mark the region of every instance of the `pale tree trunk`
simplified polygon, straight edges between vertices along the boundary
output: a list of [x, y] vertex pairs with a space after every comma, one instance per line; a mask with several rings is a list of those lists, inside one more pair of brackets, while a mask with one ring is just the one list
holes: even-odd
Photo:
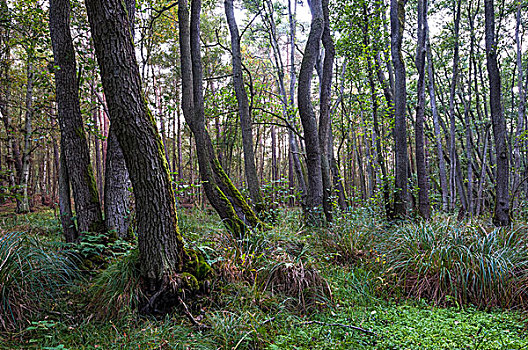
[[391, 24], [391, 52], [395, 75], [394, 118], [395, 159], [395, 182], [394, 205], [394, 215], [401, 218], [407, 217], [408, 175], [407, 136], [405, 115], [406, 101], [406, 85], [405, 68], [401, 48], [402, 44], [405, 19], [405, 15], [404, 0], [391, 0], [390, 20]]
[[418, 77], [417, 88], [418, 100], [416, 108], [415, 135], [417, 182], [418, 180], [418, 204], [419, 214], [425, 219], [429, 219], [431, 214], [429, 198], [429, 180], [427, 170], [424, 141], [425, 97], [425, 69], [427, 21], [427, 0], [418, 0], [418, 41], [416, 59], [416, 64], [419, 76]]
[[253, 146], [253, 140], [252, 123], [248, 98], [244, 85], [240, 47], [240, 37], [236, 20], [234, 15], [233, 0], [225, 0], [224, 4], [229, 30], [231, 35], [231, 39], [233, 74], [233, 82], [238, 104], [239, 117], [241, 128], [243, 146], [245, 175], [248, 188], [253, 205], [257, 212], [263, 210], [263, 200], [261, 195], [255, 163], [255, 156]]
[[18, 181], [19, 190], [17, 198], [17, 213], [26, 213], [30, 211], [30, 205], [28, 189], [29, 185], [30, 170], [31, 164], [31, 148], [32, 144], [33, 122], [33, 59], [32, 55], [28, 55], [26, 73], [27, 79], [25, 109], [26, 107], [25, 119], [24, 142], [24, 146], [22, 156], [22, 168]]
[[491, 117], [495, 144], [496, 164], [496, 187], [495, 206], [493, 218], [493, 223], [497, 226], [508, 226], [511, 222], [509, 197], [509, 156], [508, 147], [506, 141], [507, 137], [506, 124], [503, 114], [501, 98], [501, 86], [500, 75], [497, 60], [497, 42], [495, 39], [495, 25], [494, 0], [485, 0], [485, 35], [487, 59], [487, 65], [490, 87], [490, 101]]
[[[139, 311], [146, 313], [164, 312], [176, 303], [183, 290], [197, 291], [198, 281], [205, 277], [207, 265], [200, 261], [196, 253], [184, 248], [183, 240], [178, 228], [174, 195], [168, 167], [160, 135], [143, 94], [139, 70], [129, 29], [129, 20], [122, 2], [118, 0], [87, 0], [86, 5], [93, 40], [109, 112], [109, 116], [125, 159], [136, 198], [139, 263], [140, 273], [143, 283], [142, 287], [147, 298]], [[181, 272], [188, 272], [184, 277]]]
[[72, 186], [79, 232], [101, 232], [105, 230], [99, 198], [90, 158], [89, 150], [80, 108], [78, 96], [79, 87], [75, 59], [75, 54], [69, 26], [70, 20], [70, 11], [69, 0], [50, 0], [50, 28], [55, 64], [59, 69], [55, 71], [56, 95], [58, 107], [58, 117], [62, 136], [61, 141]]
[[306, 159], [308, 174], [308, 188], [307, 199], [306, 222], [311, 225], [320, 225], [322, 221], [323, 189], [323, 181], [321, 169], [321, 155], [316, 117], [312, 106], [311, 95], [311, 83], [313, 71], [319, 52], [321, 38], [324, 30], [324, 23], [323, 10], [321, 0], [313, 0], [310, 5], [312, 16], [310, 31], [306, 44], [299, 74], [298, 87], [298, 104], [299, 112], [304, 132], [306, 152]]

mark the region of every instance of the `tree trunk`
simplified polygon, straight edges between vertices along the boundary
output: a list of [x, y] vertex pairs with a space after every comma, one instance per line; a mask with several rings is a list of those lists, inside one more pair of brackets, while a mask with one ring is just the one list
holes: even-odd
[[495, 145], [496, 163], [496, 187], [495, 206], [493, 218], [493, 223], [497, 226], [505, 226], [511, 224], [509, 196], [509, 154], [506, 142], [507, 136], [506, 125], [503, 113], [501, 99], [501, 86], [500, 75], [497, 62], [497, 42], [495, 39], [495, 25], [494, 0], [485, 0], [485, 36], [487, 59], [487, 65], [490, 87], [490, 102], [491, 116]]
[[178, 10], [180, 37], [180, 53], [182, 77], [182, 109], [186, 121], [194, 135], [200, 173], [203, 184], [203, 188], [208, 199], [226, 225], [236, 236], [241, 237], [246, 233], [247, 225], [252, 227], [263, 225], [224, 171], [214, 152], [212, 143], [205, 126], [202, 78], [202, 68], [200, 48], [200, 22], [201, 2], [197, 0], [192, 1], [190, 21], [188, 4], [186, 0], [180, 0]]
[[418, 41], [416, 59], [416, 64], [419, 76], [418, 75], [417, 90], [418, 100], [416, 108], [415, 135], [416, 168], [417, 172], [418, 190], [418, 207], [420, 215], [426, 220], [430, 218], [431, 213], [429, 201], [429, 180], [427, 172], [424, 141], [425, 97], [425, 69], [427, 22], [427, 0], [418, 0]]
[[33, 126], [33, 61], [33, 56], [28, 54], [27, 69], [26, 76], [27, 74], [26, 97], [25, 106], [26, 110], [25, 117], [24, 146], [22, 156], [22, 167], [20, 175], [18, 179], [18, 187], [19, 185], [17, 200], [17, 213], [26, 213], [30, 211], [30, 201], [28, 192], [31, 161], [31, 153]]
[[[101, 73], [102, 82], [108, 106], [110, 119], [123, 153], [133, 187], [136, 201], [140, 275], [142, 279], [144, 292], [147, 298], [139, 311], [146, 313], [163, 312], [175, 303], [182, 290], [196, 291], [199, 282], [208, 268], [206, 264], [200, 261], [196, 254], [185, 249], [178, 227], [173, 189], [160, 135], [143, 94], [139, 71], [129, 27], [129, 22], [123, 2], [117, 0], [85, 0], [92, 36]], [[182, 276], [181, 272], [190, 272]]]
[[247, 94], [244, 85], [240, 47], [240, 38], [236, 20], [234, 15], [233, 0], [225, 0], [224, 5], [229, 29], [231, 36], [231, 40], [233, 72], [233, 82], [238, 104], [238, 108], [241, 128], [243, 146], [245, 175], [251, 199], [257, 212], [263, 210], [263, 200], [261, 195], [255, 163], [255, 158], [253, 144], [252, 122]]
[[66, 243], [72, 243], [78, 241], [79, 234], [76, 228], [72, 212], [71, 204], [70, 181], [63, 147], [61, 147], [59, 159], [60, 159], [58, 184], [59, 196], [59, 209], [62, 228]]
[[[111, 124], [108, 134], [105, 167], [104, 205], [105, 223], [108, 230], [115, 230], [118, 237], [123, 238], [129, 236], [130, 230], [131, 217], [133, 209], [131, 198], [134, 195], [128, 190], [131, 186], [130, 178], [129, 174], [121, 147], [115, 134], [115, 129]], [[125, 0], [126, 4], [129, 21], [129, 27], [132, 38], [134, 38], [134, 26], [135, 0]], [[104, 101], [100, 101], [107, 114], [109, 114]]]
[[456, 169], [458, 165], [456, 163], [456, 135], [455, 112], [455, 98], [458, 79], [459, 51], [459, 33], [461, 9], [461, 0], [457, 0], [453, 2], [453, 12], [455, 17], [454, 28], [454, 37], [453, 60], [452, 76], [451, 81], [449, 99], [450, 132], [449, 142], [450, 174], [449, 178], [450, 184], [450, 209], [454, 210], [456, 199]]
[[319, 225], [322, 223], [323, 187], [323, 181], [321, 169], [321, 156], [316, 117], [312, 106], [311, 95], [311, 83], [313, 71], [319, 52], [320, 42], [324, 28], [324, 23], [323, 10], [321, 0], [313, 0], [310, 5], [312, 16], [311, 26], [304, 53], [299, 74], [298, 87], [298, 105], [301, 121], [303, 126], [306, 152], [306, 160], [308, 172], [308, 185], [306, 218], [306, 222], [311, 225]]
[[406, 85], [405, 68], [401, 48], [402, 44], [405, 19], [405, 15], [404, 0], [391, 0], [390, 20], [391, 22], [391, 51], [394, 68], [395, 78], [394, 115], [395, 162], [395, 183], [394, 206], [394, 215], [401, 218], [407, 216], [407, 189], [408, 185], [407, 164], [408, 160], [406, 139], [407, 135], [405, 114], [406, 102]]
[[523, 76], [522, 55], [520, 35], [519, 34], [521, 22], [521, 0], [517, 0], [516, 27], [515, 32], [517, 64], [517, 74], [518, 76], [517, 85], [519, 97], [518, 112], [516, 137], [514, 144], [514, 168], [513, 191], [512, 195], [514, 196], [513, 210], [516, 210], [520, 197], [520, 175], [522, 171], [521, 168], [521, 157], [520, 148], [525, 144], [522, 139], [522, 133], [524, 132], [525, 122], [525, 94], [523, 84]]
[[78, 96], [79, 87], [76, 72], [75, 54], [69, 27], [70, 19], [70, 6], [68, 0], [50, 0], [50, 28], [55, 64], [59, 67], [55, 72], [56, 94], [58, 109], [58, 115], [61, 132], [61, 139], [72, 186], [79, 232], [101, 232], [105, 230], [97, 188], [90, 160], [90, 155], [82, 118]]

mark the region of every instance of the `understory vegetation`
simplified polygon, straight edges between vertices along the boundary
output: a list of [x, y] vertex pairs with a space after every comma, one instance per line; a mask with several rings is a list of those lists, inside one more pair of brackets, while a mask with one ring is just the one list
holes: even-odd
[[[183, 296], [174, 312], [160, 319], [141, 317], [136, 308], [141, 296], [137, 249], [134, 242], [117, 241], [109, 242], [108, 237], [92, 237], [74, 246], [61, 243], [60, 223], [51, 211], [15, 216], [5, 212], [0, 218], [0, 290], [2, 294], [0, 348], [73, 349], [436, 349], [522, 349], [528, 347], [528, 330], [525, 318], [528, 271], [527, 229], [521, 221], [512, 228], [495, 229], [485, 220], [456, 222], [446, 216], [436, 216], [428, 223], [423, 222], [390, 224], [375, 211], [362, 207], [340, 216], [328, 228], [308, 229], [300, 226], [300, 211], [278, 209], [277, 220], [269, 232], [252, 232], [242, 239], [232, 236], [215, 216], [202, 210], [194, 209], [180, 212], [179, 226], [189, 248], [201, 251], [215, 271], [205, 294], [192, 298]], [[97, 254], [102, 259], [98, 260], [89, 257]]]

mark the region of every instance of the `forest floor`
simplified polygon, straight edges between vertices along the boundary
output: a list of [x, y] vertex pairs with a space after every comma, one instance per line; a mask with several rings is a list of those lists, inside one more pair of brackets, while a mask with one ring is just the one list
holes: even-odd
[[[188, 314], [182, 308], [161, 319], [149, 319], [140, 317], [118, 299], [94, 300], [93, 286], [100, 271], [87, 272], [73, 284], [62, 288], [60, 295], [47, 310], [35, 314], [15, 331], [0, 333], [0, 348], [13, 349], [305, 349], [528, 349], [528, 324], [522, 311], [496, 307], [490, 302], [488, 307], [460, 304], [455, 296], [446, 294], [436, 300], [414, 297], [394, 278], [388, 257], [371, 244], [373, 236], [381, 236], [394, 229], [369, 209], [360, 209], [337, 220], [335, 225], [327, 229], [309, 230], [300, 227], [300, 212], [290, 210], [279, 210], [274, 228], [266, 232], [254, 232], [245, 239], [238, 240], [230, 236], [216, 216], [199, 210], [179, 212], [179, 226], [188, 246], [202, 252], [215, 270], [209, 293], [187, 300]], [[13, 215], [13, 206], [4, 206], [0, 212], [0, 241], [10, 232], [21, 232], [36, 239], [46, 249], [63, 249], [59, 222], [53, 210], [42, 210], [26, 215]], [[108, 256], [110, 263], [127, 257], [128, 252]], [[84, 248], [95, 249], [99, 245], [86, 243]]]

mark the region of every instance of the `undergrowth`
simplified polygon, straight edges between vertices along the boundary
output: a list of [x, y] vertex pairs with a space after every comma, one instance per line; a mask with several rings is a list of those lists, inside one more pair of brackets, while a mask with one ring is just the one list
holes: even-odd
[[18, 332], [0, 333], [0, 348], [77, 349], [424, 349], [528, 349], [527, 329], [521, 313], [505, 308], [520, 307], [526, 291], [520, 283], [527, 277], [524, 261], [526, 236], [523, 225], [511, 230], [493, 230], [482, 223], [468, 222], [458, 225], [438, 219], [428, 223], [391, 225], [370, 209], [358, 209], [337, 218], [334, 224], [324, 229], [306, 229], [301, 224], [299, 211], [281, 210], [271, 231], [252, 232], [242, 239], [230, 235], [216, 217], [198, 210], [180, 213], [180, 227], [188, 247], [202, 252], [215, 271], [210, 293], [185, 302], [163, 319], [140, 318], [135, 308], [140, 297], [136, 248], [131, 243], [118, 254], [108, 256], [108, 267], [73, 284], [69, 281], [68, 293], [55, 296], [55, 303], [50, 310], [31, 314]]

